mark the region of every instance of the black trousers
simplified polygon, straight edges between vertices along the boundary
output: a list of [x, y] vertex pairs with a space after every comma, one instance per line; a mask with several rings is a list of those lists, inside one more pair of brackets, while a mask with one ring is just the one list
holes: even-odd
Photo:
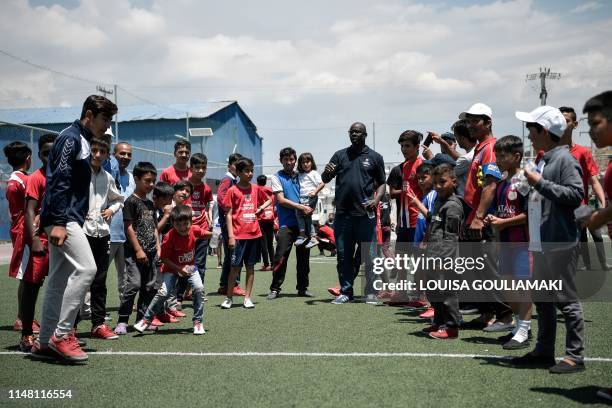
[[155, 252], [147, 253], [148, 261], [144, 263], [138, 263], [133, 252], [126, 250], [125, 255], [127, 277], [126, 286], [119, 309], [119, 313], [118, 323], [127, 323], [133, 307], [136, 296], [139, 295], [137, 306], [137, 320], [141, 320], [156, 292], [155, 288], [156, 284], [157, 266], [156, 268], [157, 257]]
[[91, 314], [92, 328], [105, 323], [107, 290], [106, 282], [109, 263], [110, 243], [110, 236], [100, 237], [95, 237], [87, 236], [88, 241], [92, 251], [95, 261], [97, 270], [93, 281], [90, 288], [91, 302]]
[[25, 336], [33, 334], [32, 326], [35, 314], [35, 309], [39, 291], [42, 285], [42, 284], [27, 282], [26, 280], [22, 280], [23, 290], [20, 303], [22, 326], [22, 335]]
[[261, 247], [262, 253], [262, 259], [265, 267], [270, 266], [273, 260], [274, 254], [274, 249], [273, 245], [274, 237], [274, 221], [260, 221], [259, 223], [262, 234], [262, 243]]
[[[276, 236], [277, 242], [273, 266], [273, 278], [270, 286], [270, 290], [280, 292], [286, 273], [288, 259], [295, 241], [299, 235], [299, 230], [297, 226], [292, 227], [284, 227], [280, 228]], [[303, 291], [307, 289], [309, 285], [309, 263], [310, 249], [306, 249], [304, 246], [296, 247], [296, 257], [297, 281], [296, 290]]]
[[607, 264], [604, 244], [603, 242], [603, 238], [599, 230], [588, 230], [588, 228], [582, 228], [580, 238], [580, 254], [582, 257], [584, 265], [587, 269], [591, 269], [591, 262], [588, 243], [587, 230], [589, 231], [592, 237], [595, 244], [597, 255], [600, 265], [602, 269], [607, 269]]

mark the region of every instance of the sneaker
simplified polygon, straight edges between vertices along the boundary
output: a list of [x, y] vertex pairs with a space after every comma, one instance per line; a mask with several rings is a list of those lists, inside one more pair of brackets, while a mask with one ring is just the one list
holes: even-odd
[[518, 366], [529, 366], [538, 367], [549, 368], [555, 365], [556, 363], [554, 356], [550, 355], [539, 355], [532, 351], [522, 356], [513, 358], [510, 360], [511, 364]]
[[176, 308], [177, 310], [181, 311], [182, 309], [182, 301], [178, 301], [177, 299]]
[[488, 333], [501, 332], [508, 331], [514, 329], [515, 325], [514, 322], [506, 323], [499, 321], [495, 321], [494, 323], [484, 328], [483, 327], [483, 331]]
[[350, 302], [349, 296], [341, 294], [339, 296], [334, 299], [331, 303], [332, 304], [338, 305], [343, 304]]
[[236, 285], [233, 290], [233, 296], [245, 296], [246, 292], [239, 286], [241, 285]]
[[218, 294], [221, 295], [226, 295], [227, 293], [227, 287], [223, 286], [220, 286], [217, 291]]
[[585, 366], [583, 362], [576, 362], [567, 358], [564, 358], [559, 362], [555, 365], [549, 368], [549, 373], [554, 374], [567, 374], [579, 372], [585, 370]]
[[127, 334], [127, 323], [118, 323], [114, 330], [114, 333], [118, 335], [123, 335]]
[[194, 323], [193, 330], [193, 334], [196, 335], [202, 335], [206, 333], [204, 328], [201, 322], [199, 321], [195, 321]]
[[305, 237], [301, 237], [301, 236], [297, 238], [294, 244], [296, 246], [301, 246], [305, 244], [307, 240], [307, 238]]
[[256, 306], [254, 304], [250, 298], [245, 298], [244, 302], [243, 303], [244, 308], [250, 309], [255, 307]]
[[426, 301], [420, 300], [415, 300], [407, 302], [406, 306], [413, 308], [424, 308], [428, 306], [428, 304]]
[[144, 320], [146, 319], [141, 319], [141, 320], [134, 324], [133, 327], [134, 329], [140, 333], [143, 333], [152, 323], [152, 321]]
[[21, 331], [23, 329], [23, 325], [21, 319], [16, 319], [13, 325], [13, 331]]
[[440, 326], [437, 331], [433, 331], [429, 333], [429, 336], [435, 339], [454, 339], [458, 338], [458, 329], [456, 328], [449, 328], [445, 326]]
[[40, 325], [38, 321], [37, 320], [33, 320], [32, 325], [32, 330], [34, 334], [39, 334], [40, 332]]
[[159, 316], [159, 320], [164, 323], [175, 323], [179, 322], [179, 319], [178, 319], [167, 311]]
[[172, 308], [167, 310], [167, 313], [177, 318], [187, 317], [185, 316], [187, 315], [183, 312]]
[[526, 340], [522, 342], [520, 342], [512, 338], [508, 341], [502, 345], [502, 348], [506, 350], [514, 350], [526, 348], [530, 346], [530, 341]]
[[41, 345], [38, 339], [34, 341], [34, 342], [30, 352], [30, 358], [37, 360], [56, 360], [62, 357], [59, 355], [47, 345]]
[[429, 333], [436, 332], [439, 330], [440, 326], [437, 324], [432, 324], [432, 325], [423, 329], [422, 330], [423, 333]]
[[394, 292], [393, 294], [386, 303], [390, 306], [407, 306], [412, 302], [408, 300], [407, 296], [404, 293], [400, 292]]
[[33, 335], [26, 335], [21, 337], [19, 344], [19, 347], [22, 352], [27, 353], [31, 352], [31, 350], [34, 344], [34, 339]]
[[156, 316], [154, 316], [150, 323], [150, 325], [156, 326], [159, 327], [166, 325]]
[[74, 338], [74, 339], [78, 344], [81, 347], [85, 347], [87, 344], [85, 340], [76, 337], [76, 328], [74, 328], [70, 331], [69, 335]]
[[91, 333], [91, 337], [103, 339], [110, 340], [118, 339], [119, 337], [117, 334], [112, 331], [109, 327], [104, 324], [102, 324], [92, 329]]
[[297, 296], [300, 297], [314, 297], [314, 294], [311, 292], [307, 290], [301, 290], [297, 292]]
[[318, 245], [320, 243], [315, 239], [317, 238], [311, 238], [307, 244], [305, 246], [306, 249], [309, 249], [314, 247]]
[[434, 316], [435, 312], [433, 307], [430, 307], [425, 310], [425, 311], [420, 314], [419, 313], [419, 318], [428, 319], [432, 319]]
[[371, 305], [381, 305], [382, 303], [377, 297], [376, 295], [372, 294], [367, 294], [366, 297], [365, 303]]
[[612, 388], [603, 388], [599, 390], [598, 391], [596, 395], [601, 398], [610, 401], [612, 401]]
[[331, 287], [326, 290], [332, 295], [332, 296], [337, 297], [340, 295], [340, 291], [341, 291], [340, 287]]
[[62, 337], [58, 338], [53, 334], [49, 342], [49, 348], [50, 348], [66, 360], [72, 362], [84, 362], [88, 360], [87, 354], [83, 352], [76, 339], [73, 335], [69, 334]]
[[[514, 334], [512, 333], [508, 333], [508, 334], [498, 337], [498, 340], [502, 342], [503, 343], [505, 343], [511, 340], [514, 336]], [[528, 339], [532, 339], [532, 331], [530, 328], [528, 331]]]
[[279, 292], [275, 290], [271, 290], [267, 296], [267, 299], [270, 300], [271, 300], [275, 299], [279, 297]]
[[219, 306], [223, 309], [230, 309], [232, 306], [233, 302], [231, 298], [227, 297], [226, 297], [222, 304]]

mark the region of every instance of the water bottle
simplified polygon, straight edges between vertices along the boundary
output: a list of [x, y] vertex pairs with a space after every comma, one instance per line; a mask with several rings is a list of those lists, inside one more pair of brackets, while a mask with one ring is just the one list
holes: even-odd
[[529, 184], [523, 170], [519, 170], [511, 179], [511, 183], [521, 195], [525, 196], [529, 194], [530, 188]]

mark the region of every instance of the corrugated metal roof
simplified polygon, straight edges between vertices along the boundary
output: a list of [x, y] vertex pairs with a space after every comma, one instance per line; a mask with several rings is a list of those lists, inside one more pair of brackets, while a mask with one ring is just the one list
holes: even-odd
[[[119, 122], [126, 122], [144, 120], [173, 119], [185, 119], [187, 112], [190, 118], [206, 118], [236, 102], [237, 101], [221, 101], [217, 102], [196, 103], [188, 104], [174, 104], [166, 106], [144, 105], [133, 105], [119, 106]], [[82, 106], [74, 107], [33, 108], [21, 109], [0, 109], [0, 121], [22, 124], [45, 124], [70, 123], [80, 117]]]

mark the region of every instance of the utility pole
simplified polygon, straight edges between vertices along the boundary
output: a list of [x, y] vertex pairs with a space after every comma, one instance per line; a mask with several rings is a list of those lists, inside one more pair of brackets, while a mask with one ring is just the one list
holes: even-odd
[[[101, 93], [107, 98], [107, 95], [114, 95], [114, 102], [116, 106], [117, 104], [117, 85], [115, 84], [113, 90], [107, 89], [105, 87], [101, 86], [100, 85], [96, 86], [96, 90]], [[118, 134], [118, 116], [116, 113], [115, 118], [115, 130], [114, 134], [116, 139], [118, 140], [119, 135]]]
[[376, 150], [376, 137], [375, 122], [372, 123], [373, 137], [373, 150]]
[[540, 97], [540, 102], [541, 106], [546, 105], [546, 101], [548, 94], [546, 87], [546, 79], [559, 79], [562, 75], [559, 73], [550, 72], [550, 68], [540, 68], [539, 74], [526, 74], [526, 81], [535, 80], [539, 78], [540, 80], [540, 87], [541, 89], [539, 97]]

